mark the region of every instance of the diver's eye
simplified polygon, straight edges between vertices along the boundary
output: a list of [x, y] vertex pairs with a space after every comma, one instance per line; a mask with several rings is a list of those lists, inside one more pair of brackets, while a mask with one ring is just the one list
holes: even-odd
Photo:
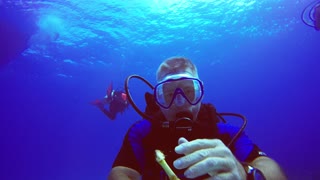
[[172, 91], [170, 92], [166, 92], [164, 95], [166, 99], [168, 98], [172, 98], [172, 97], [174, 93]]
[[190, 88], [185, 88], [184, 93], [187, 98], [191, 101], [195, 100], [194, 99], [194, 89], [189, 87]]

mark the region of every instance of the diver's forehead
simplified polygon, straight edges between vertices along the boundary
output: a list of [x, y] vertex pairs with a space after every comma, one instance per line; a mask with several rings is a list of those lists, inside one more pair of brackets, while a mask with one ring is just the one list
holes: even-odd
[[183, 77], [187, 77], [198, 78], [198, 72], [193, 69], [189, 67], [186, 68], [166, 69], [163, 70], [158, 72], [157, 76], [158, 80], [158, 82], [160, 82], [166, 79], [169, 79], [168, 75], [169, 76], [174, 77], [172, 76], [180, 77], [182, 77], [178, 75], [187, 75]]
[[165, 76], [162, 81], [168, 80], [171, 79], [178, 79], [183, 77], [190, 78], [194, 78], [194, 76], [192, 74], [188, 73], [184, 72], [186, 73], [173, 74]]

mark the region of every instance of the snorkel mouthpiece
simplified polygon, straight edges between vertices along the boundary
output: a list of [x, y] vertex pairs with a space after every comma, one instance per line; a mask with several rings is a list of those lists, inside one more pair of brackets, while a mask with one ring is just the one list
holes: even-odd
[[190, 132], [192, 131], [193, 121], [192, 122], [193, 117], [192, 113], [188, 111], [182, 111], [184, 112], [180, 112], [176, 114], [176, 119], [174, 125], [176, 131], [183, 131]]
[[169, 129], [171, 133], [172, 133], [177, 136], [181, 137], [185, 137], [192, 131], [193, 127], [193, 116], [191, 112], [185, 111], [183, 111], [176, 114], [176, 120], [174, 121], [166, 121], [162, 122], [162, 128]]

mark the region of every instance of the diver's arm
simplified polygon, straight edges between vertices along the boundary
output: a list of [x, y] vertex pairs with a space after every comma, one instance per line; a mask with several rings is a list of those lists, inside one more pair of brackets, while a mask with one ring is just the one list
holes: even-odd
[[100, 108], [100, 109], [109, 119], [114, 120], [116, 116], [115, 113], [113, 113], [105, 108], [103, 107], [104, 108]]
[[121, 166], [117, 166], [113, 168], [112, 169], [109, 175], [108, 180], [140, 180], [140, 174], [135, 170], [127, 167]]
[[285, 180], [287, 179], [284, 173], [281, 169], [279, 165], [273, 160], [272, 159], [265, 156], [262, 156], [258, 157], [250, 163], [252, 166], [258, 169], [262, 172], [266, 179], [267, 180]]

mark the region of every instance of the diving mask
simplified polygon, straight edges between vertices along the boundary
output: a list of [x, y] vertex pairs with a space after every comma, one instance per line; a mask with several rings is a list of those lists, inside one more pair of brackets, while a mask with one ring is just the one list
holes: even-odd
[[154, 87], [154, 96], [156, 101], [158, 105], [165, 109], [169, 109], [172, 105], [174, 103], [178, 106], [182, 106], [185, 102], [186, 101], [191, 105], [195, 105], [199, 103], [201, 100], [203, 96], [203, 83], [197, 78], [192, 77], [188, 74], [176, 74], [178, 75], [173, 75], [169, 76], [159, 83]]

